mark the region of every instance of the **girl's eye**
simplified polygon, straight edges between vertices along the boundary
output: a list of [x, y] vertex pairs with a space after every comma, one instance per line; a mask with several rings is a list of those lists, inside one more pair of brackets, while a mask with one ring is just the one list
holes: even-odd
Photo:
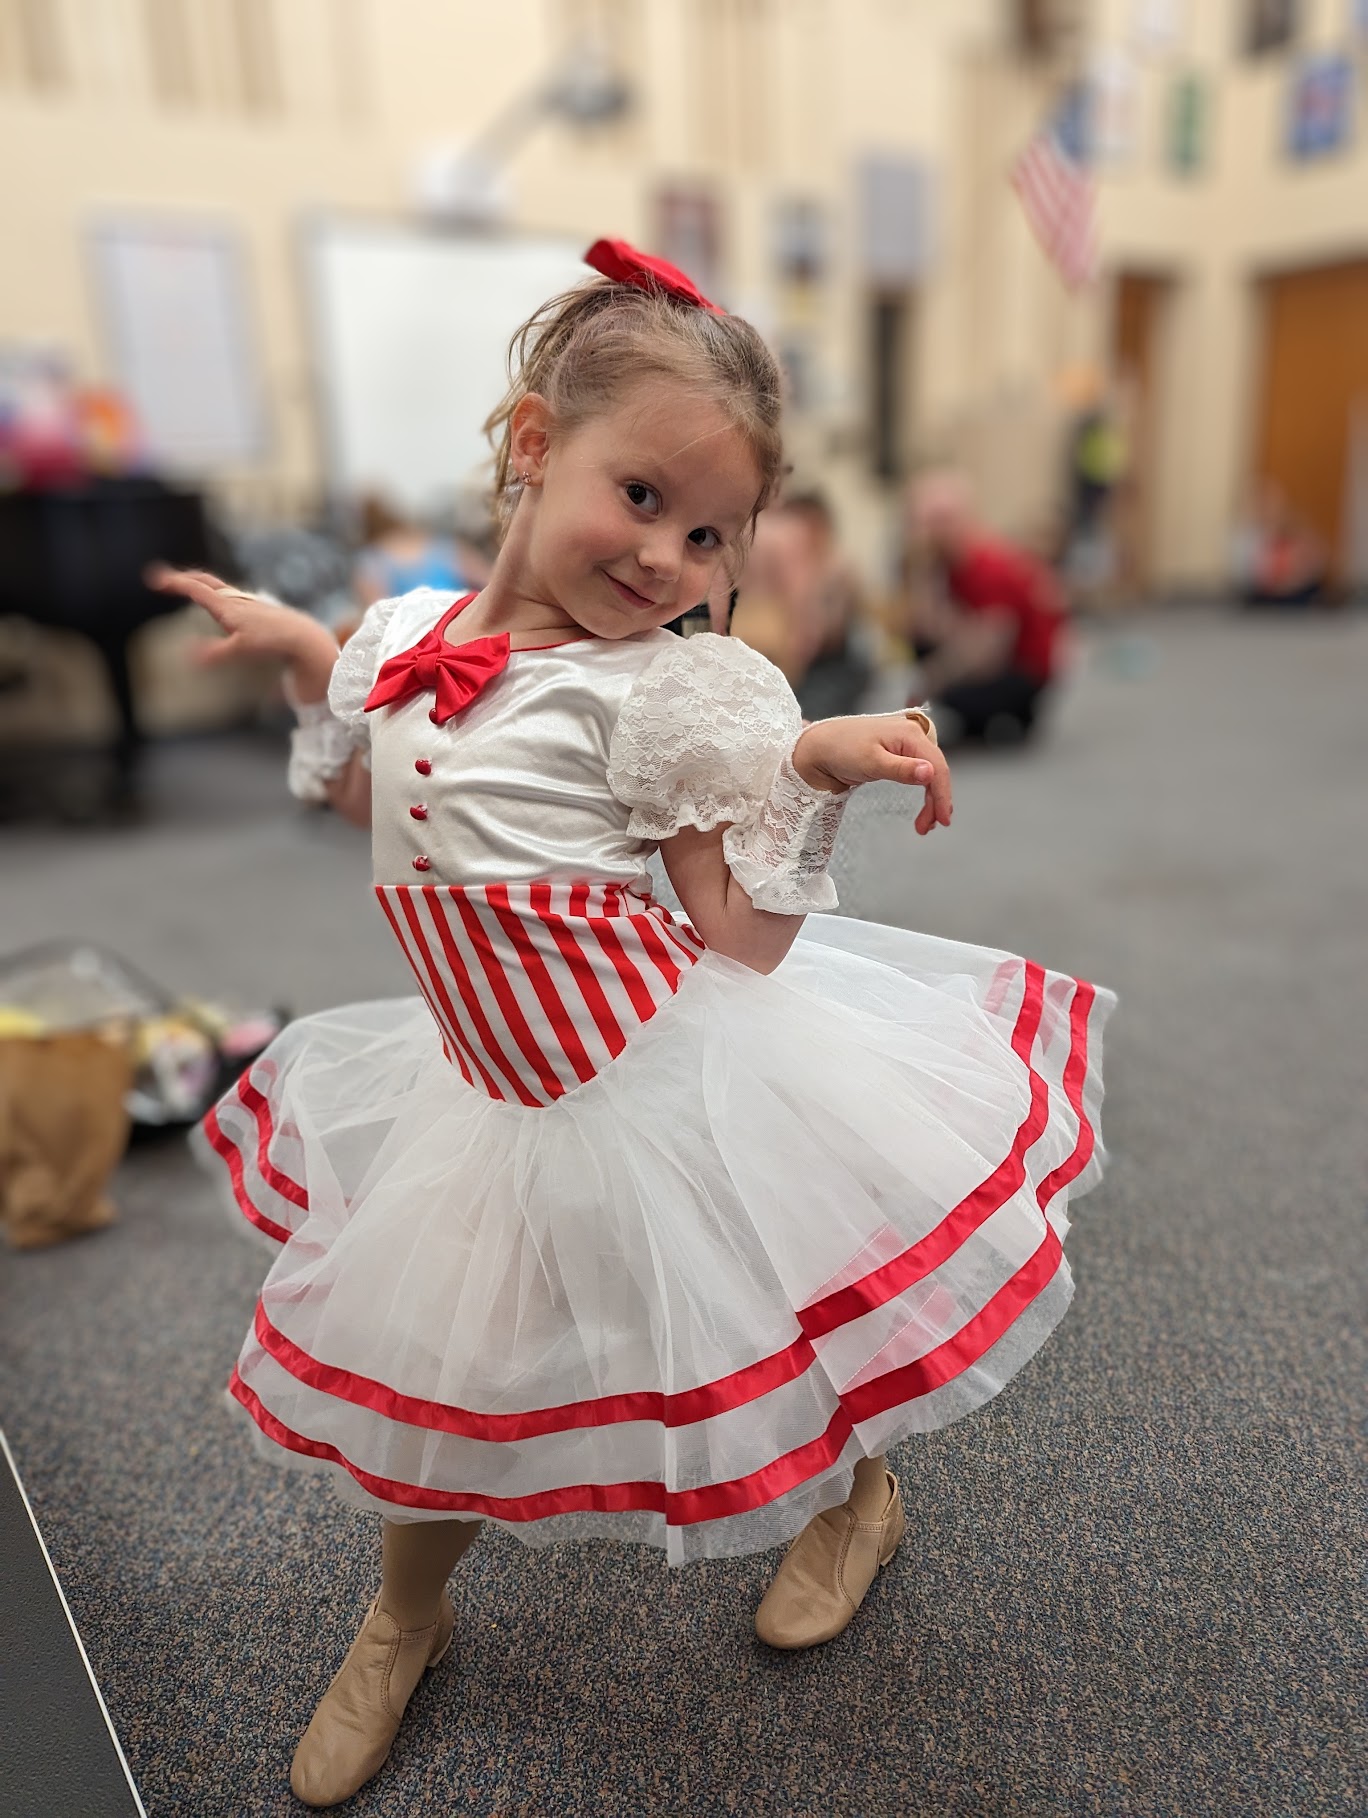
[[709, 527], [692, 530], [689, 534], [689, 540], [698, 547], [710, 551], [722, 547], [722, 539], [716, 531]]
[[628, 482], [624, 489], [629, 499], [636, 508], [652, 512], [659, 509], [660, 503], [659, 495], [654, 489], [642, 482]]

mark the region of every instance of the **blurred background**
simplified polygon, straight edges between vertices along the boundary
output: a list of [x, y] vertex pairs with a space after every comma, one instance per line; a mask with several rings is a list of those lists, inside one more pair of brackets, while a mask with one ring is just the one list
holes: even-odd
[[948, 645], [943, 606], [974, 604], [915, 489], [919, 473], [954, 471], [960, 516], [1049, 566], [1062, 591], [1044, 607], [1114, 614], [1151, 600], [1349, 601], [1368, 586], [1368, 156], [1355, 123], [1368, 73], [1368, 3], [1358, 0], [513, 0], [0, 0], [0, 111], [8, 152], [0, 179], [0, 742], [0, 813], [34, 811], [21, 753], [52, 739], [109, 747], [115, 800], [128, 795], [138, 733], [183, 734], [250, 720], [272, 696], [268, 678], [199, 671], [188, 659], [198, 623], [139, 585], [146, 556], [216, 565], [348, 626], [366, 600], [422, 578], [477, 583], [492, 553], [479, 423], [501, 391], [507, 335], [538, 300], [581, 274], [578, 253], [603, 232], [666, 255], [765, 332], [787, 369], [794, 516], [762, 538], [736, 627], [777, 658], [817, 712], [853, 706], [874, 672]]
[[[142, 584], [149, 559], [208, 566], [313, 611], [345, 637], [369, 600], [419, 584], [478, 587], [494, 554], [480, 423], [503, 391], [508, 337], [603, 235], [664, 255], [764, 331], [787, 371], [790, 479], [741, 576], [733, 628], [784, 667], [810, 716], [930, 699], [955, 756], [955, 829], [915, 840], [905, 790], [857, 791], [834, 862], [844, 911], [1025, 954], [1120, 993], [1108, 1051], [1108, 1176], [1069, 1240], [1081, 1294], [1060, 1335], [992, 1410], [904, 1453], [919, 1536], [864, 1639], [795, 1677], [758, 1657], [747, 1626], [768, 1562], [734, 1561], [696, 1590], [622, 1555], [538, 1564], [495, 1536], [466, 1588], [461, 1697], [432, 1701], [439, 1745], [397, 1750], [374, 1811], [548, 1812], [1003, 1812], [1338, 1818], [1362, 1812], [1362, 1531], [1368, 979], [1363, 791], [1368, 623], [1368, 0], [0, 0], [0, 1355], [0, 1407], [149, 1811], [283, 1813], [291, 1727], [342, 1650], [370, 1568], [344, 1513], [261, 1472], [213, 1413], [262, 1274], [176, 1139], [290, 1013], [413, 989], [370, 899], [365, 837], [288, 797], [279, 677], [195, 661], [208, 621]], [[323, 1548], [351, 1577], [308, 1621]], [[529, 1667], [525, 1634], [554, 1636], [565, 1666]]]

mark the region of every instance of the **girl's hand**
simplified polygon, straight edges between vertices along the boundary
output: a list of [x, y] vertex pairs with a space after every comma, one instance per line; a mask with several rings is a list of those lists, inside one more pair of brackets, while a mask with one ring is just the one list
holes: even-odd
[[198, 604], [213, 617], [226, 636], [207, 645], [202, 659], [209, 664], [233, 659], [274, 656], [288, 660], [316, 646], [318, 634], [330, 635], [308, 615], [282, 603], [239, 590], [206, 571], [176, 570], [160, 564], [147, 571], [146, 582], [153, 590], [178, 594]]
[[146, 573], [147, 584], [155, 590], [181, 595], [206, 609], [226, 635], [221, 639], [203, 641], [196, 652], [199, 661], [210, 666], [234, 659], [276, 657], [289, 665], [296, 692], [301, 701], [323, 697], [338, 651], [333, 635], [306, 613], [276, 601], [241, 591], [206, 571], [176, 570], [157, 564]]
[[902, 713], [821, 720], [807, 727], [795, 746], [792, 762], [804, 780], [817, 789], [837, 791], [865, 782], [884, 780], [924, 787], [927, 796], [915, 822], [916, 832], [925, 835], [937, 824], [949, 826], [952, 816], [952, 792], [948, 765], [934, 738]]

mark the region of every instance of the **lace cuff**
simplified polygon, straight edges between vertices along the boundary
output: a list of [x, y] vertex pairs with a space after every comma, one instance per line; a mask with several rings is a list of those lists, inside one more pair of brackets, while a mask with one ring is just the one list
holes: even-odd
[[827, 872], [849, 791], [839, 793], [820, 791], [809, 786], [794, 768], [790, 754], [784, 757], [773, 785], [755, 817], [743, 826], [733, 826], [724, 833], [723, 850], [729, 869], [758, 910], [783, 914], [827, 913], [837, 907], [837, 890]]
[[299, 800], [310, 803], [324, 803], [328, 798], [326, 786], [346, 769], [360, 743], [348, 727], [335, 716], [327, 700], [303, 703], [296, 700], [287, 679], [285, 687], [286, 698], [296, 714], [297, 724], [291, 735], [287, 780], [290, 792]]

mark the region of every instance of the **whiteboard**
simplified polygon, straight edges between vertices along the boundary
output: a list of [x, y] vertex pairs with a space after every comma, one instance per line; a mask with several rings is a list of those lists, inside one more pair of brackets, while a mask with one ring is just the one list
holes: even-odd
[[305, 235], [306, 283], [320, 397], [326, 472], [332, 493], [350, 498], [375, 491], [411, 511], [432, 510], [463, 486], [488, 481], [490, 450], [480, 427], [507, 390], [507, 348], [516, 329], [547, 299], [589, 278], [578, 243], [547, 237], [462, 237], [399, 224], [324, 219], [311, 223]]
[[226, 461], [247, 461], [262, 454], [266, 442], [260, 378], [249, 320], [244, 264], [237, 236], [217, 225], [169, 216], [161, 218], [101, 218], [88, 229], [99, 299], [115, 373], [136, 412], [142, 444], [158, 464], [197, 472]]

